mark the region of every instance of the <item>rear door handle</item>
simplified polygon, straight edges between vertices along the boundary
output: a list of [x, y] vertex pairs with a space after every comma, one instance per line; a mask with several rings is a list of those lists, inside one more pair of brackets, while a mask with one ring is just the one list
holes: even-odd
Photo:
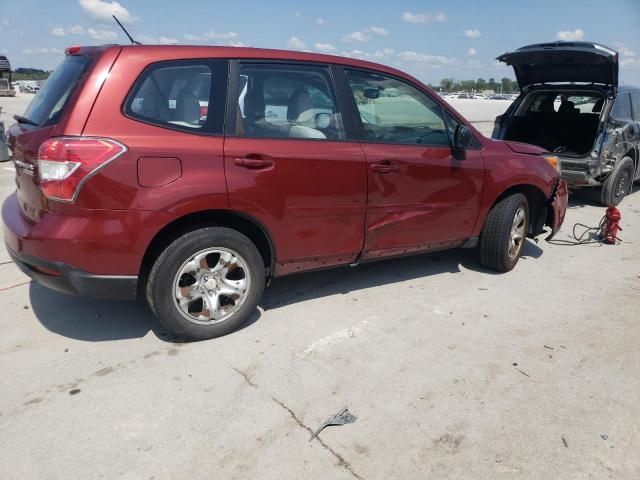
[[252, 169], [256, 169], [265, 168], [273, 166], [273, 160], [264, 158], [250, 157], [246, 157], [244, 158], [235, 158], [234, 163], [239, 166]]
[[398, 171], [398, 166], [393, 164], [388, 160], [383, 160], [376, 163], [372, 163], [369, 168], [375, 172], [381, 174], [387, 174], [393, 172]]

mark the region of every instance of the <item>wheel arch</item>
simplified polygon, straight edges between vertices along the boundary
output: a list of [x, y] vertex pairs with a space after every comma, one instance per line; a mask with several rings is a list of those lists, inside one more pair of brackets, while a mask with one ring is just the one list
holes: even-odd
[[630, 149], [620, 158], [629, 157], [632, 159], [634, 166], [634, 172], [633, 179], [637, 178], [640, 174], [639, 155], [639, 147], [633, 146], [635, 147]]
[[527, 199], [529, 210], [529, 236], [534, 236], [542, 233], [545, 224], [547, 220], [547, 195], [537, 186], [530, 184], [519, 184], [510, 186], [500, 193], [495, 199], [488, 211], [490, 211], [498, 202], [507, 197], [514, 194], [519, 193], [523, 194]]
[[168, 245], [177, 238], [191, 231], [212, 226], [217, 226], [231, 228], [247, 236], [255, 245], [263, 259], [265, 266], [267, 278], [275, 276], [276, 254], [275, 247], [272, 237], [267, 229], [261, 222], [250, 216], [239, 212], [228, 210], [205, 210], [190, 213], [176, 219], [163, 227], [153, 238], [147, 247], [141, 264], [139, 285], [144, 285], [155, 260]]

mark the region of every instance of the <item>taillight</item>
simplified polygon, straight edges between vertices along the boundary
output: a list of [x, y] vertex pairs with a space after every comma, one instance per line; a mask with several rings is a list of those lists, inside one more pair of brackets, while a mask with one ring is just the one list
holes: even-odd
[[124, 145], [114, 140], [106, 138], [82, 137], [55, 137], [47, 140], [40, 146], [38, 156], [38, 171], [41, 188], [45, 196], [50, 199], [69, 202], [73, 202], [83, 184], [94, 174], [110, 162], [123, 154], [127, 150]]
[[200, 118], [201, 117], [206, 117], [208, 114], [208, 106], [200, 106], [199, 111]]

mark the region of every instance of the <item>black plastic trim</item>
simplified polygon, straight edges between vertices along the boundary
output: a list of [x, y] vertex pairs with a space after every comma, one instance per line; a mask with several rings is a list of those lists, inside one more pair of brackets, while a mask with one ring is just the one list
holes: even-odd
[[[136, 299], [137, 293], [138, 276], [95, 275], [76, 268], [64, 263], [47, 261], [39, 258], [24, 254], [17, 254], [6, 244], [7, 250], [12, 259], [20, 269], [31, 278], [46, 287], [63, 293], [82, 296], [104, 299], [132, 301]], [[60, 273], [58, 275], [47, 273], [43, 270]]]

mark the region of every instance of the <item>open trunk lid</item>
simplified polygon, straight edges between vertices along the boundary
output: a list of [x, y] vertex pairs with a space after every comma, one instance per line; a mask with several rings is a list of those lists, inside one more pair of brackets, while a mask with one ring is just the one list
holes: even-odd
[[82, 130], [76, 131], [78, 127], [70, 127], [70, 114], [74, 109], [79, 110], [76, 116], [86, 117], [84, 110], [91, 109], [95, 95], [87, 105], [75, 106], [76, 98], [86, 80], [91, 74], [96, 61], [103, 49], [96, 47], [80, 48], [75, 46], [72, 53], [68, 52], [66, 58], [50, 76], [32, 100], [23, 115], [15, 115], [17, 122], [9, 128], [7, 137], [9, 146], [13, 153], [16, 175], [17, 197], [22, 214], [29, 221], [38, 222], [43, 212], [47, 210], [47, 201], [40, 187], [38, 168], [38, 152], [41, 144], [51, 137], [66, 133], [71, 128], [70, 134], [80, 134]]
[[598, 44], [587, 42], [555, 42], [529, 45], [501, 55], [496, 59], [513, 67], [519, 85], [521, 90], [531, 85], [546, 83], [594, 83], [607, 85], [617, 88], [618, 84], [618, 53], [607, 47]]

